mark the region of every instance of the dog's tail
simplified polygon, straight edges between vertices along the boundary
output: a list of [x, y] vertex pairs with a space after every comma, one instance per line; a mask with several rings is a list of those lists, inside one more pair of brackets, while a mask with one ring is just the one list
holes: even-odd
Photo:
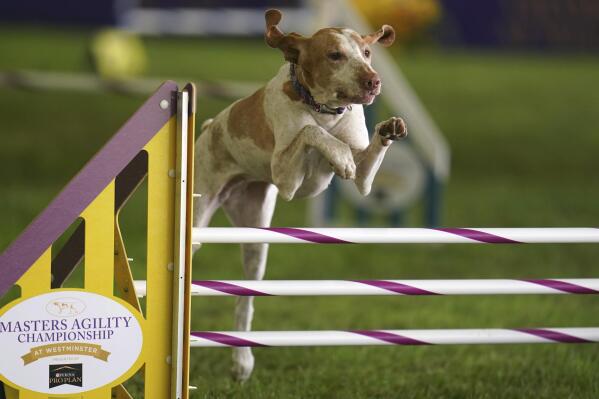
[[213, 118], [208, 118], [210, 119], [205, 120], [202, 124], [200, 128], [201, 133], [202, 132], [208, 128], [213, 122]]

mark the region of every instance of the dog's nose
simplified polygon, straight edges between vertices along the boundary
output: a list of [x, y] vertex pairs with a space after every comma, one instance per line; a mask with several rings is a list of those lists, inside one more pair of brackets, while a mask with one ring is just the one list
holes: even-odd
[[363, 82], [364, 88], [368, 90], [372, 90], [377, 88], [379, 87], [381, 82], [379, 77], [378, 74], [371, 74], [366, 77]]

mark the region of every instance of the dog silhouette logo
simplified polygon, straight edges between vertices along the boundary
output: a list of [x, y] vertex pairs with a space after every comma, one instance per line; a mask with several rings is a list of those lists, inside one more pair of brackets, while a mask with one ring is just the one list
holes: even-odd
[[46, 307], [46, 311], [50, 314], [57, 317], [73, 317], [82, 314], [86, 307], [85, 303], [79, 299], [75, 298], [58, 298], [47, 303]]

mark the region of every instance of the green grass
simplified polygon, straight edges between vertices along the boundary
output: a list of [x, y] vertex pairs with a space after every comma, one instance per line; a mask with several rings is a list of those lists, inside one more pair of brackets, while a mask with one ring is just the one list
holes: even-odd
[[[593, 83], [599, 81], [599, 57], [468, 52], [414, 51], [396, 53], [403, 69], [451, 143], [453, 154], [452, 178], [445, 195], [444, 224], [450, 226], [598, 226], [599, 156], [599, 93]], [[242, 387], [229, 380], [230, 352], [219, 348], [193, 351], [192, 384], [200, 389], [194, 396], [204, 398], [545, 398], [594, 398], [598, 397], [599, 347], [594, 345], [510, 345], [502, 346], [319, 348], [256, 349], [256, 374]], [[0, 247], [4, 249], [143, 100], [119, 96], [62, 92], [29, 92], [0, 89], [0, 182]], [[480, 296], [476, 297], [365, 297], [257, 298], [254, 328], [258, 330], [568, 326], [597, 326], [599, 305], [595, 297], [553, 296]], [[598, 245], [479, 246], [306, 246], [272, 245], [266, 278], [272, 279], [597, 277]], [[148, 75], [199, 79], [267, 80], [281, 64], [281, 56], [258, 41], [146, 39], [151, 65]], [[0, 70], [18, 68], [78, 71], [86, 69], [84, 51], [89, 32], [7, 28], [0, 28]], [[238, 251], [227, 245], [207, 245], [195, 258], [194, 278], [242, 278]], [[226, 330], [233, 328], [233, 298], [195, 299], [193, 329]], [[143, 212], [134, 203], [123, 215], [129, 254], [137, 267], [143, 266], [142, 232], [136, 225]], [[305, 201], [288, 203], [279, 202], [273, 224], [279, 226], [305, 226]], [[199, 98], [200, 120], [215, 113], [226, 103]], [[417, 226], [420, 219], [413, 214], [408, 224]], [[214, 224], [227, 225], [221, 213]]]

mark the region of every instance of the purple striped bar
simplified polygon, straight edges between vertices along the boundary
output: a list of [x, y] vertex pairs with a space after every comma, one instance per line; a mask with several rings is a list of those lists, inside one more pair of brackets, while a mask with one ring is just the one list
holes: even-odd
[[512, 330], [533, 335], [538, 337], [557, 342], [564, 343], [591, 343], [594, 341], [589, 341], [585, 339], [552, 330], [527, 328], [520, 329], [514, 329]]
[[418, 340], [408, 337], [396, 334], [394, 334], [382, 331], [372, 330], [348, 330], [348, 332], [357, 334], [365, 336], [386, 342], [397, 345], [433, 345], [430, 343]]
[[241, 286], [220, 281], [210, 280], [203, 280], [199, 281], [193, 281], [191, 284], [219, 291], [228, 294], [238, 296], [273, 296], [270, 294], [259, 291], [254, 290]]
[[520, 244], [523, 243], [518, 241], [512, 240], [507, 238], [484, 232], [478, 230], [462, 228], [436, 228], [435, 230], [457, 235], [466, 238], [485, 243], [494, 244]]
[[208, 340], [219, 343], [225, 345], [236, 347], [269, 347], [263, 344], [248, 340], [225, 334], [212, 332], [191, 332], [192, 336]]
[[599, 294], [599, 291], [593, 290], [593, 289], [563, 281], [548, 279], [523, 279], [519, 281], [522, 281], [532, 283], [544, 286], [553, 289], [565, 292], [572, 294]]
[[407, 295], [441, 295], [441, 294], [426, 290], [416, 287], [404, 284], [382, 280], [349, 280], [351, 281], [368, 285], [400, 294]]
[[340, 239], [330, 236], [322, 234], [307, 230], [296, 228], [280, 228], [273, 227], [269, 228], [261, 228], [259, 229], [275, 232], [286, 235], [306, 241], [314, 243], [325, 244], [351, 244], [352, 242]]

